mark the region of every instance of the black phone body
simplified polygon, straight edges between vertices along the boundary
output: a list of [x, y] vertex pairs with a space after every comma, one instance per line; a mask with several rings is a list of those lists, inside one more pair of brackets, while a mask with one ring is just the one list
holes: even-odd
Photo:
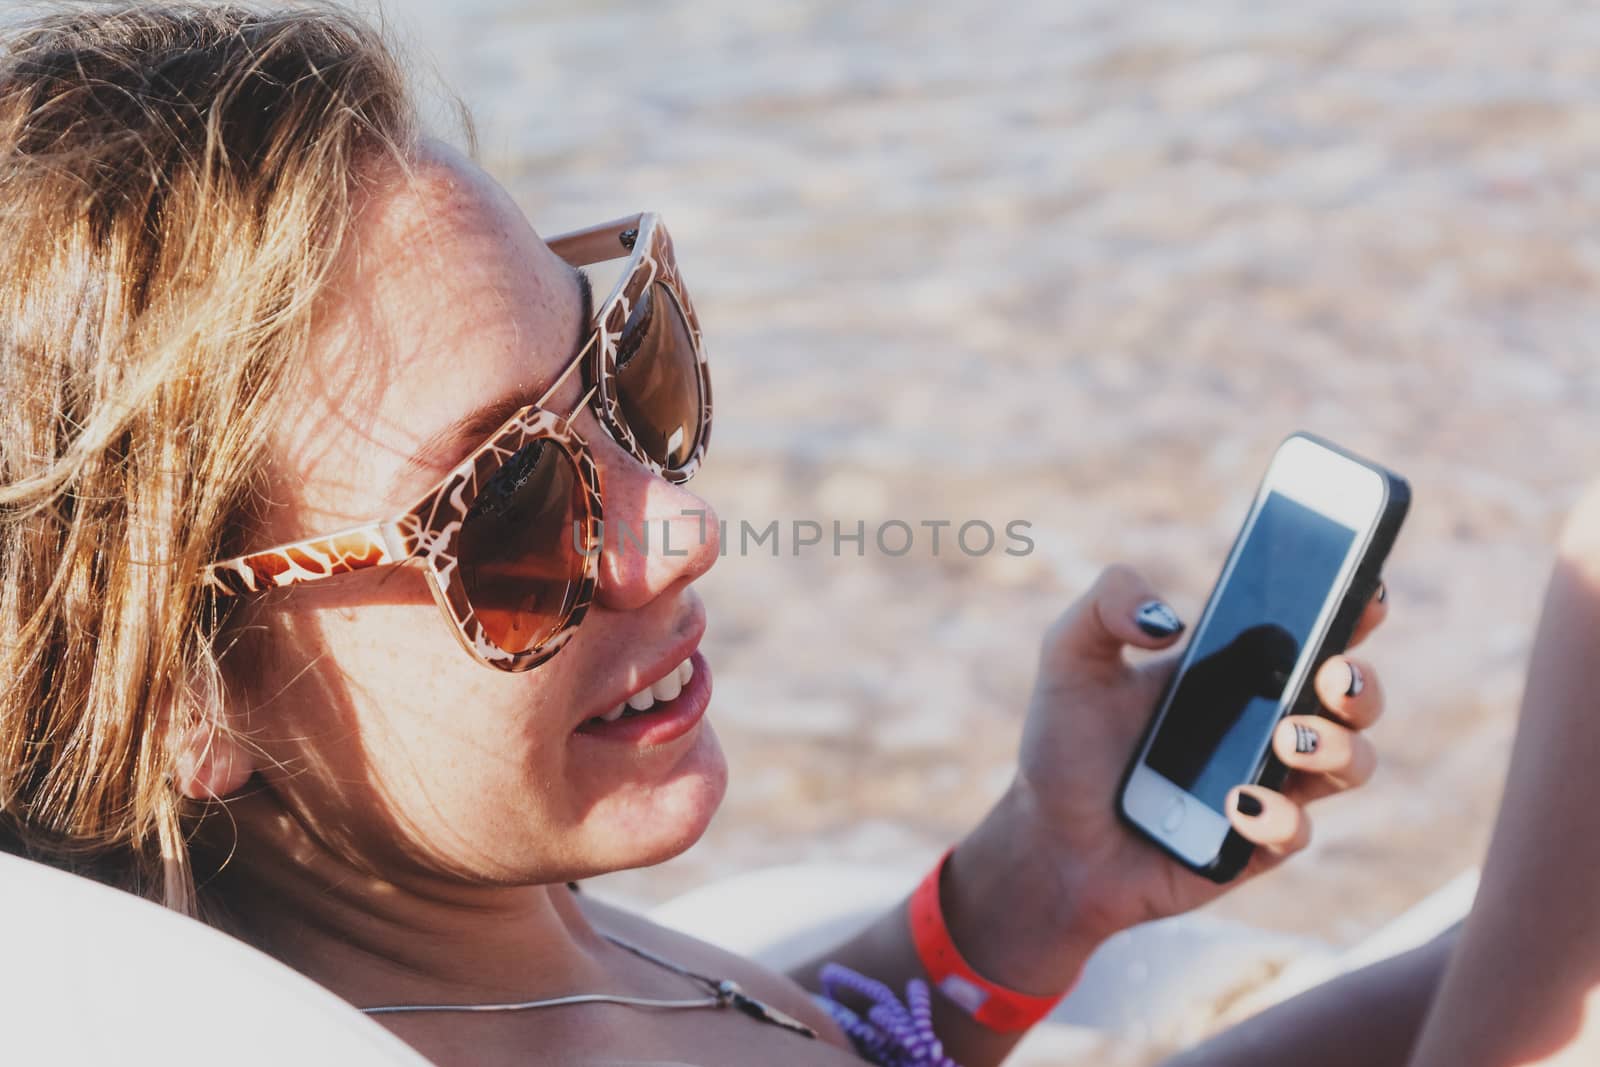
[[1381, 569], [1408, 511], [1411, 489], [1401, 476], [1307, 433], [1287, 437], [1275, 454], [1175, 674], [1167, 686], [1118, 789], [1117, 810], [1125, 822], [1195, 872], [1221, 883], [1235, 877], [1249, 861], [1253, 845], [1231, 829], [1223, 809], [1232, 787], [1254, 783], [1277, 789], [1288, 771], [1271, 751], [1272, 732], [1285, 714], [1316, 714], [1322, 709], [1310, 682], [1325, 659], [1343, 651], [1379, 582]]

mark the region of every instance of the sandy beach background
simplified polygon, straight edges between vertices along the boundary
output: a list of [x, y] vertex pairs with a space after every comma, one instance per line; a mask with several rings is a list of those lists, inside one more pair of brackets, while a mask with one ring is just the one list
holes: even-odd
[[[1390, 692], [1379, 777], [1358, 795], [1317, 806], [1315, 846], [1281, 874], [1228, 896], [1216, 913], [1349, 944], [1481, 857], [1494, 811], [1553, 532], [1583, 481], [1600, 473], [1600, 366], [1591, 349], [1600, 321], [1600, 13], [1579, 3], [1369, 2], [1130, 4], [1108, 0], [971, 3], [660, 3], [389, 0], [388, 17], [465, 97], [479, 121], [483, 158], [545, 234], [648, 207], [668, 219], [708, 334], [717, 398], [714, 449], [695, 487], [731, 522], [939, 520], [1031, 521], [1032, 555], [971, 557], [921, 541], [906, 557], [728, 555], [701, 583], [712, 620], [705, 648], [717, 681], [712, 716], [734, 769], [726, 806], [702, 843], [664, 868], [615, 876], [608, 888], [648, 904], [736, 870], [809, 858], [921, 863], [973, 823], [1008, 779], [1041, 629], [1111, 560], [1142, 567], [1189, 617], [1196, 616], [1271, 450], [1286, 433], [1309, 428], [1391, 465], [1412, 479], [1417, 503], [1389, 570], [1393, 620], [1370, 645]], [[1146, 1063], [1150, 1049], [1118, 1048], [1104, 1062]]]

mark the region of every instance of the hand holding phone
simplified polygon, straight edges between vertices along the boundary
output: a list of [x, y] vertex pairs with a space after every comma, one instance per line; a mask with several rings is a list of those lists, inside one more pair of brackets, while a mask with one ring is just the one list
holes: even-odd
[[1258, 784], [1277, 789], [1288, 771], [1270, 750], [1273, 731], [1285, 714], [1314, 714], [1321, 708], [1310, 683], [1318, 666], [1347, 646], [1409, 507], [1410, 489], [1400, 476], [1307, 434], [1288, 437], [1275, 455], [1181, 661], [1125, 774], [1117, 805], [1123, 820], [1196, 872], [1221, 883], [1234, 877], [1248, 862], [1253, 846], [1231, 828], [1223, 805], [1237, 785]]
[[[1088, 954], [1111, 935], [1136, 924], [1189, 911], [1226, 892], [1224, 884], [1177, 875], [1170, 857], [1129, 831], [1119, 798], [1126, 789], [1129, 754], [1142, 754], [1149, 741], [1150, 712], [1162, 705], [1176, 667], [1171, 658], [1127, 657], [1128, 649], [1160, 652], [1179, 647], [1185, 629], [1158, 589], [1130, 566], [1108, 566], [1042, 635], [1038, 668], [1011, 783], [978, 825], [956, 846], [946, 873], [953, 896], [968, 901], [974, 923], [972, 967], [1015, 988], [1045, 990], [1065, 987]], [[1306, 672], [1315, 688], [1311, 701], [1328, 718], [1302, 720], [1315, 725], [1322, 742], [1314, 753], [1293, 750], [1288, 726], [1279, 721], [1278, 749], [1298, 773], [1282, 791], [1252, 790], [1265, 804], [1259, 817], [1239, 820], [1249, 837], [1281, 856], [1302, 847], [1306, 805], [1314, 799], [1361, 786], [1377, 756], [1363, 732], [1384, 710], [1382, 672], [1361, 661], [1358, 672], [1366, 683], [1356, 695], [1346, 693], [1357, 660], [1342, 656], [1319, 660], [1321, 669]], [[1354, 640], [1381, 625], [1387, 610], [1380, 597], [1355, 595]]]

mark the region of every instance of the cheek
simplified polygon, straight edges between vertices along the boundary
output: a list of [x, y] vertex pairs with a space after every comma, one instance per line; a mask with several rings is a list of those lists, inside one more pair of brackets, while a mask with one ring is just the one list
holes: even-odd
[[462, 651], [431, 601], [421, 605], [365, 605], [356, 609], [306, 611], [294, 621], [300, 637], [283, 666], [302, 665], [273, 706], [270, 731], [281, 740], [279, 793], [338, 850], [363, 857], [379, 870], [399, 864], [467, 877], [519, 878], [538, 866], [575, 807], [560, 784], [568, 780], [566, 737], [573, 702], [560, 674], [506, 675], [483, 668]]
[[431, 602], [419, 605], [375, 604], [308, 611], [296, 618], [300, 638], [284, 661], [285, 683], [270, 719], [283, 769], [272, 779], [281, 798], [334, 850], [377, 871], [406, 871], [498, 882], [555, 882], [659, 863], [684, 851], [701, 837], [727, 789], [727, 764], [708, 718], [687, 737], [652, 751], [572, 744], [571, 730], [583, 696], [582, 656], [559, 657], [529, 674], [509, 675], [483, 668], [462, 651]]

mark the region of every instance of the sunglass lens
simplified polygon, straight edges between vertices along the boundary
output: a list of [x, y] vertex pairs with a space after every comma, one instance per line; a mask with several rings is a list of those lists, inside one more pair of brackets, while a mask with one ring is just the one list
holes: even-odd
[[458, 533], [458, 569], [464, 592], [487, 639], [506, 652], [521, 654], [554, 637], [569, 616], [584, 572], [584, 556], [574, 544], [574, 525], [586, 517], [584, 494], [573, 459], [562, 447], [548, 440], [534, 440], [520, 449], [482, 486]]
[[642, 451], [667, 471], [682, 467], [692, 456], [702, 433], [701, 377], [692, 335], [675, 295], [658, 282], [645, 291], [625, 325], [618, 344], [616, 386], [621, 413]]

